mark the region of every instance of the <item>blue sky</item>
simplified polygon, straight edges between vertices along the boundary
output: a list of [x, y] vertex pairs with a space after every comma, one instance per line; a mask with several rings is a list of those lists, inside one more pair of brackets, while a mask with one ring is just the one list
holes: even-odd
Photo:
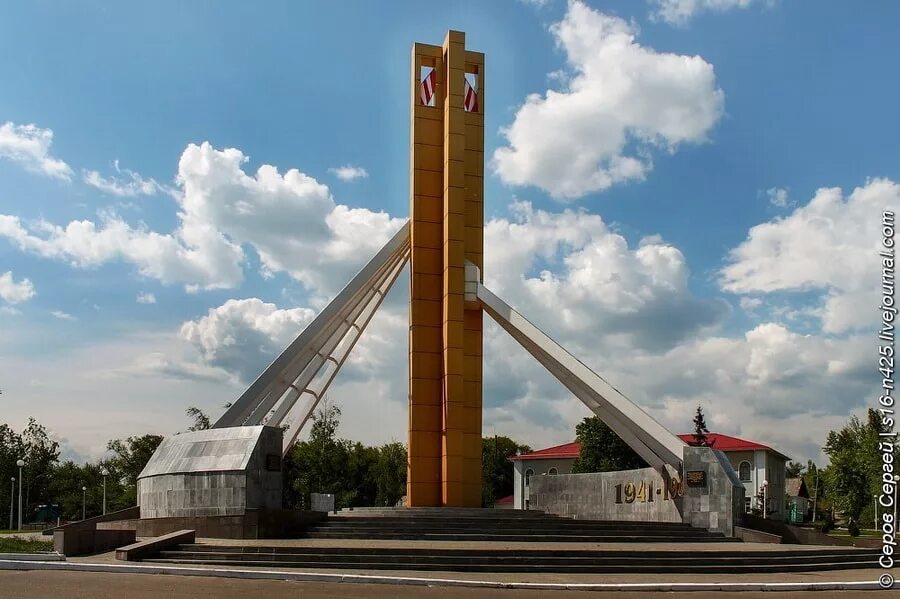
[[[877, 279], [865, 280], [878, 210], [897, 196], [898, 79], [894, 76], [900, 8], [894, 3], [654, 0], [646, 2], [512, 2], [380, 3], [15, 3], [0, 8], [0, 125], [0, 216], [0, 276], [10, 272], [0, 306], [0, 384], [4, 419], [16, 424], [33, 414], [50, 425], [75, 456], [99, 455], [108, 438], [184, 428], [183, 408], [196, 403], [213, 413], [239, 393], [246, 378], [283, 346], [408, 213], [409, 51], [414, 40], [439, 44], [448, 28], [466, 31], [468, 46], [487, 56], [485, 194], [489, 219], [486, 281], [672, 428], [685, 429], [696, 404], [702, 402], [721, 431], [771, 442], [797, 457], [815, 457], [828, 429], [865, 407], [871, 321], [859, 298], [876, 298]], [[405, 390], [403, 285], [399, 285], [347, 375], [332, 393], [345, 411], [345, 434], [374, 443], [403, 437]], [[488, 359], [486, 431], [514, 435], [533, 446], [567, 440], [585, 410], [533, 367], [495, 330], [487, 341], [499, 357]], [[240, 170], [252, 179], [263, 164], [278, 168], [280, 192], [255, 189], [249, 217], [238, 209], [246, 184], [229, 187]], [[217, 242], [196, 247], [192, 268], [169, 264], [190, 244], [186, 230], [217, 229]], [[337, 245], [324, 258], [311, 240], [319, 233]], [[364, 169], [366, 176], [343, 180], [334, 170], [347, 165]], [[93, 231], [48, 233], [73, 222], [92, 223]], [[291, 168], [307, 177], [295, 186], [280, 179]], [[146, 248], [152, 234], [166, 237], [166, 248]], [[237, 148], [247, 161], [227, 161], [225, 149]], [[624, 156], [641, 172], [616, 169]], [[97, 235], [114, 222], [124, 234]], [[349, 231], [349, 246], [336, 223], [343, 217]], [[597, 184], [597, 176], [614, 172], [613, 183]], [[367, 424], [376, 413], [385, 422], [375, 430]], [[587, 155], [587, 167], [576, 172], [571, 165]], [[218, 176], [200, 167], [219, 164]], [[526, 378], [509, 384], [510, 371]]]

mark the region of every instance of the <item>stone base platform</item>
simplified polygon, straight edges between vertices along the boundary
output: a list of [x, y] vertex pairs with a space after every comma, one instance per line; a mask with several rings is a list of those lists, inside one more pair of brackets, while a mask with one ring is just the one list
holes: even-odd
[[224, 539], [275, 539], [296, 537], [304, 534], [308, 528], [321, 522], [326, 517], [326, 513], [295, 510], [247, 510], [243, 515], [148, 518], [135, 518], [97, 523], [98, 530], [132, 530], [137, 537], [155, 537], [187, 529], [196, 531], [196, 537], [202, 537]]

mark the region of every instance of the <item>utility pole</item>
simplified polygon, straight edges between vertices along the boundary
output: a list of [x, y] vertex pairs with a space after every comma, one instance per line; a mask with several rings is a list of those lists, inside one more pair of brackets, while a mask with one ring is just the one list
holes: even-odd
[[818, 492], [818, 468], [816, 468], [815, 477], [815, 490], [814, 488], [815, 494], [813, 500], [813, 509], [812, 522], [815, 523], [816, 519], [817, 500]]
[[11, 488], [10, 501], [9, 524], [9, 530], [13, 530], [14, 512], [14, 507], [15, 485], [16, 478], [11, 476]]
[[18, 499], [18, 530], [21, 531], [23, 524], [22, 490], [22, 469], [25, 464], [24, 460], [20, 459], [16, 463], [19, 468], [19, 476]]
[[106, 515], [107, 510], [106, 495], [106, 483], [107, 477], [109, 473], [108, 469], [104, 467], [101, 471], [101, 474], [103, 478], [103, 495], [102, 514]]

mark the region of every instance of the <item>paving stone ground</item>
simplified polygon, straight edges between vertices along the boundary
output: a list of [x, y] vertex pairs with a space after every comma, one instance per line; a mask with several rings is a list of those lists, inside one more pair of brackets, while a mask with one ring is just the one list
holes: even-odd
[[[238, 599], [272, 599], [276, 597], [326, 597], [330, 599], [420, 598], [431, 599], [504, 599], [509, 598], [540, 599], [570, 595], [555, 591], [508, 589], [480, 589], [453, 587], [409, 587], [379, 584], [354, 584], [264, 580], [247, 580], [161, 575], [79, 572], [33, 571], [0, 571], [0, 594], [6, 599], [140, 599], [191, 599], [195, 598]], [[588, 598], [645, 599], [656, 597], [689, 597], [693, 599], [756, 599], [806, 596], [801, 592], [727, 592], [723, 591], [674, 593], [634, 592], [605, 592], [571, 591], [574, 599]], [[838, 599], [878, 597], [881, 591], [858, 591], [816, 591], [813, 599]]]

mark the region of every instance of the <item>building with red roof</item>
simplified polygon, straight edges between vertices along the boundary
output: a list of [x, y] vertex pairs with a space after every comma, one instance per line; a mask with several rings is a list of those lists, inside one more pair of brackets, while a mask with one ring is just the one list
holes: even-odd
[[[767, 517], [783, 518], [785, 513], [785, 475], [788, 456], [770, 446], [757, 442], [719, 433], [708, 433], [706, 437], [709, 445], [725, 454], [746, 489], [745, 508], [748, 512], [753, 511], [761, 512], [764, 498], [767, 505]], [[570, 474], [575, 460], [580, 454], [580, 443], [574, 441], [567, 443], [514, 456], [510, 459], [514, 466], [514, 485], [513, 508], [525, 510], [528, 506], [529, 483], [532, 476]], [[693, 434], [679, 434], [679, 438], [687, 444], [694, 443]]]

